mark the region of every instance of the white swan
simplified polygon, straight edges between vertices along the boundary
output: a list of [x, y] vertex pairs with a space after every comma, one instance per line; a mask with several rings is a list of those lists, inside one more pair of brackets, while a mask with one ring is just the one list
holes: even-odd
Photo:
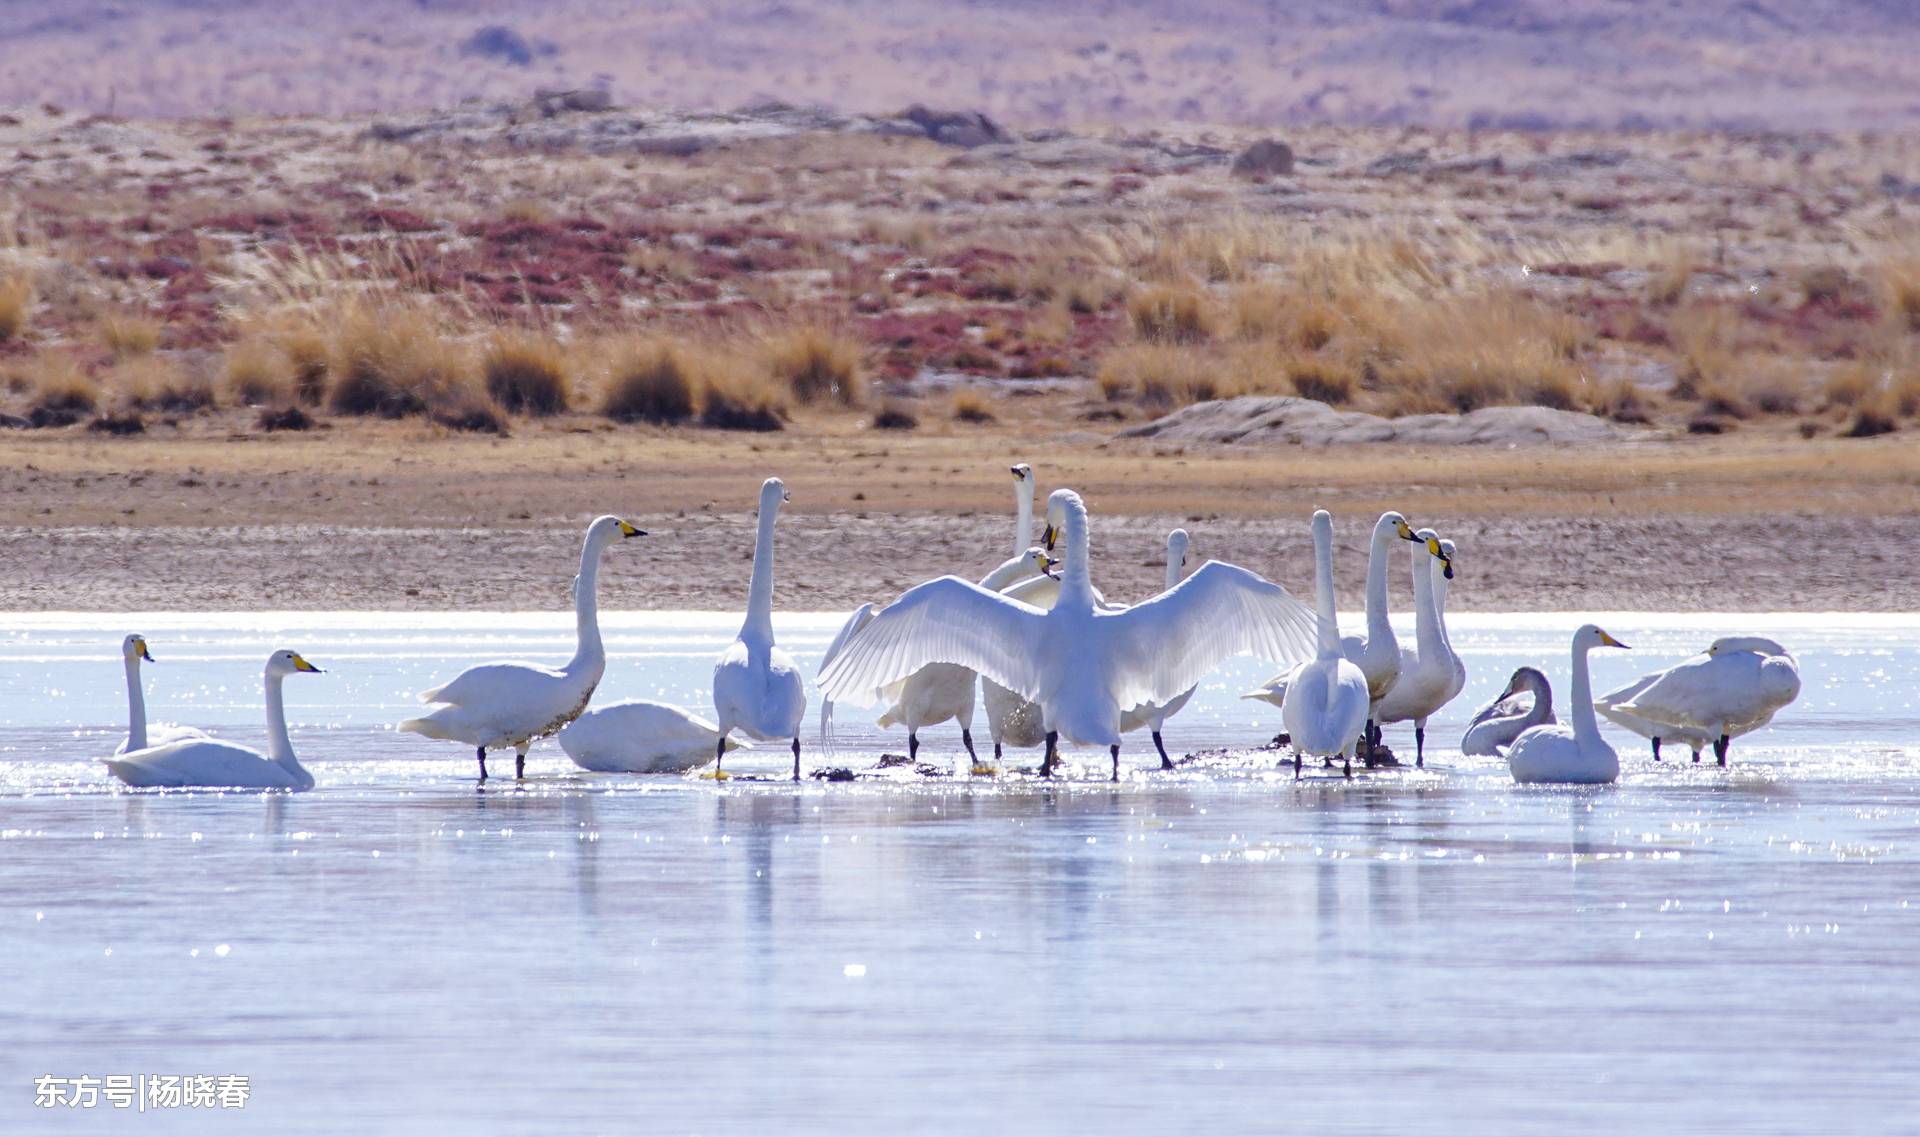
[[[1365, 600], [1366, 634], [1345, 636], [1341, 640], [1343, 656], [1360, 667], [1368, 682], [1370, 701], [1368, 725], [1363, 735], [1363, 745], [1369, 750], [1378, 740], [1378, 730], [1374, 712], [1381, 698], [1390, 690], [1399, 675], [1403, 656], [1389, 618], [1388, 577], [1392, 544], [1396, 537], [1413, 543], [1419, 540], [1402, 514], [1389, 510], [1378, 518], [1371, 534], [1366, 581]], [[1282, 672], [1241, 697], [1284, 707], [1288, 674]]]
[[1057, 739], [1109, 747], [1117, 781], [1121, 718], [1124, 708], [1169, 700], [1195, 684], [1222, 658], [1249, 650], [1277, 660], [1305, 658], [1313, 641], [1311, 612], [1279, 586], [1237, 566], [1209, 561], [1175, 588], [1143, 603], [1115, 612], [1097, 611], [1089, 571], [1087, 514], [1080, 497], [1063, 489], [1049, 497], [1048, 530], [1064, 529], [1067, 543], [1060, 597], [1047, 611], [949, 576], [913, 587], [874, 616], [820, 675], [821, 688], [837, 699], [873, 700], [891, 683], [932, 661], [964, 665], [1040, 705], [1048, 735], [1042, 776], [1050, 775], [1057, 758]]
[[[983, 676], [981, 682], [982, 699], [987, 715], [996, 768], [1002, 759], [1004, 746], [1031, 748], [1044, 744], [1045, 731], [1039, 706]], [[1015, 544], [1020, 545], [1030, 539], [1035, 481], [1029, 464], [1021, 463], [1013, 466], [1016, 513]], [[1042, 599], [1036, 598], [1026, 601], [1040, 607], [1050, 607], [1058, 590]], [[997, 591], [1022, 582], [1009, 582], [997, 587]]]
[[[1190, 688], [1166, 703], [1153, 703], [1129, 709], [1122, 716], [1121, 733], [1129, 733], [1145, 727], [1150, 728], [1152, 740], [1160, 757], [1162, 770], [1174, 769], [1163, 742], [1162, 729], [1166, 720], [1174, 716], [1187, 705], [1196, 688]], [[1174, 528], [1168, 535], [1166, 543], [1166, 561], [1165, 588], [1169, 590], [1177, 586], [1184, 576], [1184, 568], [1190, 547], [1190, 536], [1183, 528]]]
[[602, 516], [593, 521], [586, 531], [573, 588], [577, 627], [577, 648], [570, 662], [559, 668], [524, 662], [495, 662], [469, 668], [445, 684], [420, 694], [421, 701], [437, 705], [424, 715], [401, 722], [397, 728], [432, 738], [463, 742], [476, 748], [481, 781], [487, 780], [486, 750], [512, 747], [516, 754], [516, 777], [523, 777], [526, 754], [533, 740], [553, 734], [582, 713], [605, 670], [605, 653], [597, 623], [597, 578], [602, 551], [615, 539], [642, 536], [646, 533], [618, 517]]
[[1290, 737], [1296, 776], [1300, 775], [1303, 753], [1323, 757], [1342, 756], [1346, 774], [1351, 777], [1351, 762], [1367, 720], [1372, 697], [1364, 669], [1344, 656], [1335, 611], [1332, 559], [1332, 517], [1326, 510], [1314, 513], [1311, 524], [1315, 555], [1315, 585], [1318, 650], [1316, 657], [1294, 669], [1289, 676], [1282, 711], [1282, 721]]
[[1516, 783], [1609, 784], [1618, 778], [1619, 765], [1616, 753], [1599, 733], [1594, 713], [1587, 656], [1592, 647], [1627, 647], [1594, 625], [1584, 625], [1572, 636], [1572, 676], [1569, 703], [1571, 725], [1555, 724], [1533, 726], [1517, 737], [1506, 754], [1510, 771]]
[[1524, 666], [1515, 670], [1508, 685], [1492, 703], [1475, 715], [1463, 735], [1460, 745], [1463, 755], [1501, 756], [1519, 735], [1533, 726], [1557, 722], [1552, 706], [1551, 688], [1545, 675], [1536, 668]]
[[1725, 766], [1732, 738], [1759, 728], [1798, 696], [1801, 686], [1795, 659], [1776, 641], [1755, 635], [1716, 639], [1706, 652], [1646, 679], [1630, 696], [1615, 702], [1608, 698], [1615, 712], [1667, 729], [1664, 737], [1680, 737], [1682, 732], [1697, 732], [1712, 741], [1718, 764]]
[[[708, 763], [721, 739], [717, 725], [680, 707], [654, 701], [634, 699], [614, 703], [584, 713], [559, 731], [556, 740], [577, 766], [590, 771], [616, 773], [649, 773], [682, 772]], [[743, 744], [726, 738], [726, 749], [736, 749]]]
[[762, 486], [747, 611], [740, 633], [715, 664], [712, 692], [720, 741], [713, 747], [717, 776], [725, 750], [725, 736], [736, 729], [762, 742], [791, 739], [794, 781], [800, 780], [800, 724], [807, 708], [804, 681], [791, 656], [775, 644], [771, 621], [774, 568], [774, 537], [778, 509], [790, 498], [780, 478], [768, 478]]
[[140, 671], [140, 661], [154, 662], [144, 636], [133, 634], [124, 638], [122, 650], [129, 705], [129, 723], [127, 735], [114, 751], [116, 755], [185, 740], [210, 737], [197, 728], [160, 723], [150, 728], [147, 722], [143, 686]]
[[1429, 717], [1452, 698], [1455, 657], [1440, 625], [1432, 587], [1432, 563], [1437, 561], [1443, 574], [1451, 574], [1437, 537], [1430, 528], [1417, 531], [1420, 543], [1413, 546], [1413, 577], [1416, 618], [1416, 650], [1403, 649], [1400, 676], [1374, 709], [1375, 722], [1380, 725], [1411, 720], [1415, 723], [1416, 765], [1424, 767], [1424, 728]]
[[1663, 743], [1674, 742], [1689, 746], [1694, 763], [1700, 762], [1703, 750], [1716, 740], [1704, 731], [1649, 720], [1624, 709], [1624, 705], [1663, 676], [1665, 672], [1655, 672], [1594, 699], [1597, 712], [1617, 725], [1650, 740], [1654, 762], [1662, 761]]
[[296, 758], [287, 732], [282, 689], [285, 676], [299, 672], [317, 673], [321, 670], [292, 650], [279, 650], [270, 656], [264, 669], [264, 694], [268, 741], [267, 753], [226, 741], [207, 738], [188, 739], [128, 752], [104, 761], [109, 771], [128, 785], [139, 787], [186, 787], [306, 790], [314, 786], [314, 779]]
[[1459, 570], [1455, 542], [1442, 538], [1439, 543], [1442, 556], [1430, 563], [1430, 586], [1433, 592], [1436, 621], [1440, 637], [1453, 664], [1453, 675], [1442, 704], [1450, 703], [1464, 689], [1468, 675], [1464, 660], [1451, 646], [1450, 634], [1446, 622], [1446, 607], [1451, 581]]
[[1014, 483], [1016, 510], [1016, 521], [1012, 551], [1015, 557], [1021, 556], [1030, 546], [1035, 483], [1031, 466], [1023, 461], [1010, 467]]

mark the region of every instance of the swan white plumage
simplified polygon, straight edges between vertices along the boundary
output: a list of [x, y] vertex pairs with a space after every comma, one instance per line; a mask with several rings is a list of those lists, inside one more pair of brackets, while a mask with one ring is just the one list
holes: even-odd
[[523, 777], [526, 754], [533, 740], [555, 733], [583, 712], [605, 670], [605, 653], [597, 622], [597, 578], [602, 552], [617, 538], [645, 536], [644, 531], [615, 516], [601, 516], [588, 526], [572, 591], [576, 613], [576, 650], [570, 661], [560, 668], [521, 662], [494, 662], [469, 668], [445, 684], [420, 694], [420, 700], [437, 706], [422, 716], [401, 722], [397, 729], [433, 738], [463, 742], [476, 748], [481, 781], [487, 780], [486, 750], [511, 747], [516, 751], [516, 777]]
[[1016, 523], [1013, 540], [1012, 552], [1015, 557], [1021, 556], [1029, 547], [1031, 542], [1035, 482], [1031, 466], [1023, 462], [1009, 467], [1013, 478], [1016, 506]]
[[147, 722], [143, 685], [140, 672], [141, 661], [154, 662], [144, 636], [133, 634], [124, 638], [122, 650], [129, 705], [129, 720], [128, 733], [113, 753], [117, 755], [190, 739], [210, 737], [198, 728], [168, 724], [157, 724], [150, 727]]
[[1719, 765], [1725, 766], [1732, 738], [1759, 728], [1799, 695], [1801, 684], [1795, 659], [1777, 642], [1761, 636], [1739, 636], [1718, 638], [1706, 652], [1653, 676], [1629, 696], [1612, 704], [1615, 712], [1667, 729], [1666, 737], [1678, 737], [1682, 731], [1703, 733], [1712, 743]]
[[1414, 596], [1416, 615], [1416, 649], [1402, 649], [1402, 662], [1399, 677], [1374, 709], [1375, 722], [1380, 725], [1411, 720], [1415, 723], [1416, 766], [1424, 767], [1424, 730], [1428, 718], [1450, 700], [1455, 676], [1455, 657], [1440, 625], [1432, 587], [1432, 564], [1437, 561], [1443, 574], [1451, 572], [1436, 534], [1430, 529], [1420, 529], [1416, 534], [1420, 541], [1412, 547]]
[[[1370, 538], [1365, 594], [1365, 614], [1367, 629], [1364, 635], [1349, 635], [1341, 638], [1343, 656], [1360, 667], [1368, 682], [1370, 701], [1368, 726], [1363, 735], [1363, 745], [1370, 748], [1378, 734], [1374, 710], [1399, 676], [1403, 655], [1389, 617], [1388, 580], [1392, 543], [1396, 538], [1412, 542], [1419, 540], [1402, 514], [1388, 510], [1377, 519]], [[1241, 697], [1284, 707], [1288, 674], [1282, 672]]]
[[[683, 708], [661, 702], [635, 699], [617, 702], [584, 713], [559, 731], [555, 739], [577, 766], [590, 771], [614, 773], [662, 773], [686, 771], [708, 763], [721, 739], [717, 725]], [[743, 744], [727, 738], [726, 746], [730, 751]]]
[[[1032, 748], [1043, 744], [1045, 733], [1039, 706], [982, 676], [981, 685], [982, 701], [986, 710], [996, 769], [1003, 756], [1003, 747]], [[1035, 480], [1030, 466], [1024, 462], [1013, 466], [1016, 513], [1015, 545], [1022, 545], [1031, 538]], [[1057, 588], [1043, 599], [1035, 598], [1026, 601], [1040, 607], [1050, 607], [1057, 594]], [[1026, 582], [1011, 581], [996, 587], [997, 592]]]
[[1300, 774], [1303, 753], [1321, 757], [1342, 756], [1347, 776], [1371, 706], [1370, 686], [1362, 668], [1344, 656], [1335, 613], [1332, 558], [1332, 518], [1326, 510], [1314, 513], [1311, 524], [1315, 555], [1315, 589], [1318, 650], [1315, 658], [1297, 667], [1289, 674], [1281, 718], [1290, 738], [1297, 778]]
[[1714, 742], [1714, 738], [1704, 731], [1652, 721], [1624, 709], [1625, 704], [1661, 677], [1665, 672], [1655, 672], [1594, 699], [1596, 711], [1610, 721], [1650, 741], [1654, 761], [1661, 761], [1663, 743], [1674, 742], [1689, 746], [1694, 763], [1698, 763], [1705, 748]]
[[1516, 738], [1506, 754], [1510, 771], [1516, 783], [1604, 784], [1617, 780], [1619, 768], [1617, 754], [1600, 734], [1594, 712], [1587, 655], [1593, 647], [1627, 647], [1595, 625], [1583, 625], [1572, 637], [1571, 657], [1572, 671], [1569, 705], [1570, 724], [1550, 724], [1531, 727]]
[[287, 734], [282, 688], [284, 677], [296, 673], [320, 673], [319, 669], [292, 650], [278, 650], [270, 656], [262, 673], [268, 746], [265, 753], [227, 741], [203, 737], [187, 739], [128, 752], [104, 761], [109, 771], [127, 785], [139, 787], [180, 787], [308, 790], [315, 784], [312, 775], [299, 763]]
[[770, 477], [762, 485], [746, 616], [737, 638], [722, 654], [714, 668], [712, 693], [718, 731], [722, 739], [713, 749], [717, 773], [725, 752], [724, 737], [736, 730], [761, 741], [791, 740], [794, 781], [800, 780], [800, 727], [807, 701], [803, 678], [790, 655], [776, 645], [771, 623], [774, 570], [774, 537], [779, 506], [791, 498], [780, 479]]
[[1551, 687], [1545, 675], [1536, 668], [1524, 666], [1515, 670], [1508, 685], [1493, 702], [1476, 714], [1463, 734], [1460, 746], [1464, 756], [1501, 756], [1520, 734], [1534, 726], [1557, 722], [1552, 706]]
[[1040, 705], [1048, 735], [1042, 776], [1052, 773], [1060, 736], [1078, 744], [1109, 746], [1117, 781], [1121, 718], [1124, 708], [1169, 700], [1198, 682], [1219, 660], [1241, 652], [1256, 652], [1276, 660], [1305, 658], [1313, 641], [1312, 613], [1283, 588], [1237, 566], [1209, 561], [1175, 588], [1141, 604], [1113, 612], [1096, 611], [1088, 561], [1089, 539], [1085, 505], [1072, 490], [1058, 490], [1049, 498], [1048, 530], [1064, 530], [1067, 546], [1058, 601], [1049, 611], [1003, 596], [956, 577], [945, 577], [913, 587], [875, 615], [820, 675], [821, 688], [836, 699], [874, 700], [888, 684], [932, 661], [964, 665]]
[[[1190, 688], [1165, 704], [1155, 703], [1129, 709], [1122, 715], [1122, 734], [1148, 727], [1164, 771], [1174, 769], [1163, 742], [1162, 731], [1165, 721], [1175, 715], [1187, 705], [1196, 688]], [[1176, 528], [1169, 532], [1166, 543], [1166, 561], [1165, 588], [1169, 590], [1180, 584], [1191, 543], [1189, 534], [1183, 528]]]
[[1468, 676], [1464, 660], [1452, 647], [1446, 620], [1446, 608], [1450, 584], [1459, 570], [1455, 542], [1442, 538], [1439, 543], [1442, 556], [1430, 562], [1430, 586], [1433, 593], [1437, 627], [1453, 666], [1452, 680], [1447, 688], [1442, 706], [1452, 701], [1464, 689]]

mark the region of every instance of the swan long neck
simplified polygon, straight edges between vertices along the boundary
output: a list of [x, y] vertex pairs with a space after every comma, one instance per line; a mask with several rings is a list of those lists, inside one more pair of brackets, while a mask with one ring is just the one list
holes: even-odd
[[1535, 725], [1545, 723], [1551, 720], [1553, 715], [1551, 688], [1543, 676], [1527, 675], [1527, 684], [1534, 697], [1533, 709], [1528, 717], [1530, 724]]
[[269, 670], [264, 677], [265, 708], [268, 740], [268, 758], [284, 766], [298, 767], [290, 739], [286, 722], [283, 698], [284, 676]]
[[1033, 501], [1034, 491], [1031, 477], [1019, 479], [1014, 488], [1016, 503], [1016, 525], [1013, 546], [1013, 555], [1017, 557], [1022, 556], [1031, 544]]
[[1323, 533], [1317, 526], [1314, 533], [1316, 614], [1318, 649], [1320, 659], [1338, 658], [1342, 654], [1335, 607], [1332, 554], [1330, 533]]
[[572, 673], [604, 663], [604, 648], [598, 624], [597, 601], [597, 578], [606, 539], [590, 532], [583, 545], [574, 591], [577, 632], [576, 651], [566, 670]]
[[1396, 533], [1390, 523], [1376, 526], [1373, 534], [1367, 569], [1365, 601], [1368, 643], [1393, 642], [1394, 636], [1388, 612], [1388, 579], [1390, 547]]
[[761, 507], [754, 550], [747, 612], [741, 633], [743, 639], [757, 638], [761, 642], [770, 643], [772, 639], [771, 619], [774, 571], [774, 543], [778, 502], [766, 502]]
[[1433, 559], [1424, 544], [1414, 544], [1413, 585], [1418, 655], [1423, 659], [1440, 654], [1444, 642], [1438, 630], [1438, 618], [1435, 610], [1431, 568]]
[[1451, 653], [1450, 638], [1447, 631], [1445, 619], [1445, 610], [1450, 582], [1445, 576], [1443, 566], [1439, 560], [1431, 559], [1429, 563], [1429, 581], [1435, 618], [1435, 624], [1438, 640]]
[[1090, 539], [1087, 513], [1082, 502], [1075, 498], [1065, 502], [1063, 527], [1066, 541], [1066, 555], [1061, 574], [1061, 602], [1070, 608], [1076, 603], [1091, 609], [1094, 602], [1089, 565]]
[[129, 719], [127, 747], [128, 751], [143, 749], [147, 747], [147, 722], [143, 688], [140, 676], [139, 660], [136, 654], [128, 653], [124, 660], [129, 706]]
[[1590, 647], [1587, 643], [1575, 644], [1572, 650], [1572, 681], [1569, 700], [1569, 714], [1576, 739], [1584, 744], [1599, 739], [1599, 731], [1592, 702], [1588, 658]]

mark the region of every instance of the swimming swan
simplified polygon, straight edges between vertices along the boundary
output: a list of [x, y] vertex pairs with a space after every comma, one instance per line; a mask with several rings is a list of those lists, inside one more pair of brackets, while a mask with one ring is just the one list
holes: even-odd
[[713, 748], [717, 775], [725, 750], [725, 737], [735, 729], [764, 742], [791, 739], [794, 781], [800, 780], [800, 728], [807, 702], [803, 678], [790, 655], [775, 644], [771, 623], [775, 525], [780, 505], [791, 499], [780, 478], [769, 478], [762, 485], [746, 616], [736, 640], [724, 651], [714, 668], [712, 694], [720, 740]]
[[118, 757], [104, 760], [109, 771], [128, 785], [139, 787], [184, 787], [306, 790], [314, 786], [314, 779], [296, 758], [287, 732], [282, 689], [284, 678], [297, 672], [317, 673], [321, 671], [293, 650], [275, 651], [266, 662], [263, 681], [268, 741], [267, 753], [226, 741], [209, 738], [188, 739], [128, 752]]
[[129, 704], [129, 723], [127, 735], [114, 751], [116, 755], [189, 739], [210, 737], [203, 731], [192, 727], [164, 724], [149, 727], [147, 722], [143, 686], [140, 674], [140, 661], [154, 662], [144, 636], [133, 634], [124, 638], [122, 650]]
[[1198, 682], [1219, 660], [1240, 652], [1256, 652], [1276, 660], [1305, 657], [1313, 640], [1311, 611], [1280, 587], [1242, 568], [1210, 560], [1175, 588], [1140, 604], [1115, 612], [1097, 611], [1089, 571], [1087, 513], [1079, 495], [1059, 489], [1048, 500], [1048, 537], [1062, 529], [1067, 543], [1060, 597], [1052, 609], [1044, 610], [950, 576], [915, 586], [877, 613], [820, 675], [821, 688], [836, 699], [873, 700], [889, 684], [932, 661], [966, 666], [1040, 705], [1048, 736], [1041, 774], [1050, 775], [1057, 760], [1057, 739], [1109, 747], [1117, 781], [1121, 718], [1124, 708], [1170, 700]]
[[1648, 678], [1638, 690], [1613, 705], [1617, 712], [1668, 729], [1667, 737], [1696, 731], [1712, 741], [1718, 765], [1725, 766], [1731, 739], [1767, 724], [1778, 710], [1793, 702], [1802, 688], [1795, 659], [1777, 642], [1763, 637], [1741, 636], [1717, 639], [1706, 652]]
[[463, 742], [476, 748], [481, 781], [487, 780], [486, 750], [511, 747], [515, 750], [516, 777], [523, 777], [526, 754], [533, 740], [555, 733], [582, 713], [605, 670], [605, 653], [597, 622], [597, 578], [602, 552], [617, 538], [645, 537], [645, 532], [618, 517], [602, 516], [593, 521], [586, 531], [573, 588], [577, 628], [576, 650], [571, 660], [560, 668], [524, 662], [495, 662], [469, 668], [445, 684], [420, 694], [421, 701], [437, 705], [424, 715], [401, 722], [397, 728], [432, 738]]
[[1463, 755], [1500, 756], [1521, 733], [1533, 726], [1557, 722], [1552, 707], [1551, 688], [1545, 675], [1536, 668], [1524, 666], [1514, 670], [1509, 683], [1496, 699], [1473, 718], [1463, 735], [1460, 745]]
[[[617, 702], [584, 713], [559, 731], [555, 739], [577, 766], [590, 771], [616, 773], [649, 773], [682, 772], [708, 763], [721, 739], [717, 725], [680, 707], [655, 701], [634, 699]], [[743, 744], [727, 738], [726, 749], [736, 749]]]
[[[1162, 731], [1164, 723], [1186, 706], [1196, 688], [1190, 688], [1165, 704], [1156, 703], [1130, 709], [1122, 715], [1122, 734], [1135, 731], [1144, 726], [1150, 728], [1152, 740], [1160, 757], [1162, 770], [1174, 769], [1163, 742]], [[1177, 586], [1184, 576], [1184, 568], [1190, 548], [1190, 536], [1184, 529], [1174, 528], [1168, 535], [1166, 543], [1166, 562], [1165, 587], [1169, 590]]]
[[1281, 719], [1290, 737], [1296, 776], [1300, 775], [1303, 753], [1323, 757], [1342, 756], [1347, 777], [1372, 701], [1364, 669], [1344, 656], [1335, 613], [1332, 558], [1332, 517], [1326, 510], [1318, 510], [1311, 521], [1315, 555], [1315, 585], [1318, 652], [1315, 658], [1294, 669], [1288, 678]]
[[1402, 649], [1401, 674], [1375, 709], [1375, 722], [1380, 725], [1410, 720], [1415, 724], [1416, 766], [1424, 767], [1424, 739], [1426, 720], [1452, 697], [1456, 659], [1441, 627], [1432, 587], [1433, 563], [1438, 562], [1443, 577], [1452, 574], [1438, 539], [1430, 528], [1417, 531], [1421, 543], [1413, 547], [1413, 579], [1416, 622], [1416, 650]]
[[1603, 784], [1617, 780], [1619, 769], [1617, 754], [1599, 733], [1591, 695], [1587, 653], [1594, 647], [1627, 647], [1594, 625], [1584, 625], [1573, 635], [1571, 651], [1572, 673], [1569, 706], [1571, 725], [1547, 724], [1531, 727], [1517, 737], [1506, 754], [1510, 771], [1516, 783], [1538, 783]]

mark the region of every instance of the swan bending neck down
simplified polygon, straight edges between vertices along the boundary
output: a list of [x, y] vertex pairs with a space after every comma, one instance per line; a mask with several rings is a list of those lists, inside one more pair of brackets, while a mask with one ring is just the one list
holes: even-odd
[[820, 684], [829, 697], [871, 703], [891, 683], [932, 662], [965, 666], [1040, 705], [1049, 740], [1042, 775], [1052, 774], [1059, 739], [1109, 747], [1116, 781], [1123, 709], [1171, 699], [1197, 683], [1221, 658], [1246, 651], [1281, 660], [1305, 658], [1312, 651], [1312, 613], [1280, 587], [1236, 566], [1209, 561], [1178, 586], [1142, 604], [1116, 611], [1097, 611], [1088, 566], [1089, 539], [1086, 510], [1077, 493], [1059, 489], [1048, 500], [1048, 536], [1063, 531], [1067, 546], [1057, 602], [1050, 611], [1004, 596], [957, 577], [943, 577], [908, 590], [874, 617], [821, 672]]
[[1777, 642], [1762, 636], [1738, 636], [1718, 638], [1705, 652], [1596, 700], [1602, 715], [1652, 740], [1655, 760], [1659, 760], [1662, 740], [1684, 741], [1692, 747], [1696, 763], [1703, 747], [1711, 742], [1719, 765], [1726, 766], [1731, 740], [1768, 724], [1776, 712], [1795, 700], [1801, 689], [1796, 660]]
[[142, 661], [154, 662], [144, 637], [134, 633], [123, 640], [122, 651], [128, 697], [129, 712], [128, 733], [114, 753], [120, 754], [187, 739], [208, 737], [203, 731], [190, 727], [162, 725], [149, 730], [140, 665]]
[[1283, 722], [1290, 737], [1297, 779], [1301, 774], [1303, 752], [1323, 757], [1342, 756], [1347, 777], [1371, 706], [1370, 690], [1364, 670], [1344, 656], [1336, 622], [1333, 580], [1331, 515], [1323, 509], [1314, 513], [1311, 524], [1315, 553], [1316, 622], [1318, 650], [1315, 658], [1295, 669], [1289, 678], [1282, 708]]
[[1524, 666], [1515, 670], [1506, 688], [1470, 722], [1462, 737], [1461, 750], [1465, 756], [1499, 756], [1524, 732], [1534, 726], [1555, 722], [1550, 685], [1545, 675], [1536, 668]]
[[605, 670], [605, 654], [597, 619], [597, 578], [602, 554], [615, 539], [645, 536], [645, 532], [616, 516], [601, 516], [589, 525], [583, 540], [578, 571], [572, 587], [576, 618], [576, 651], [562, 668], [519, 662], [488, 663], [467, 669], [446, 684], [420, 694], [421, 701], [436, 705], [426, 714], [400, 723], [398, 729], [429, 737], [463, 742], [476, 748], [481, 781], [487, 780], [486, 750], [511, 746], [516, 751], [516, 777], [524, 777], [524, 760], [533, 740], [557, 732], [583, 712]]
[[266, 753], [222, 740], [200, 737], [132, 751], [105, 761], [110, 772], [128, 785], [142, 787], [182, 787], [308, 790], [315, 784], [312, 776], [297, 759], [287, 731], [282, 688], [286, 675], [321, 671], [296, 652], [282, 649], [270, 656], [262, 673], [268, 744]]
[[1627, 647], [1595, 625], [1584, 625], [1573, 635], [1571, 650], [1572, 675], [1568, 702], [1570, 725], [1557, 724], [1534, 726], [1517, 737], [1507, 754], [1510, 771], [1516, 783], [1604, 784], [1617, 780], [1619, 769], [1617, 754], [1599, 733], [1592, 700], [1588, 661], [1589, 651], [1596, 647]]
[[712, 688], [718, 737], [714, 750], [716, 776], [725, 753], [728, 734], [736, 729], [762, 741], [791, 739], [794, 781], [800, 778], [799, 726], [807, 706], [804, 683], [792, 658], [775, 644], [771, 620], [774, 571], [774, 540], [778, 509], [790, 497], [780, 479], [772, 477], [762, 484], [747, 611], [739, 635], [716, 663]]

